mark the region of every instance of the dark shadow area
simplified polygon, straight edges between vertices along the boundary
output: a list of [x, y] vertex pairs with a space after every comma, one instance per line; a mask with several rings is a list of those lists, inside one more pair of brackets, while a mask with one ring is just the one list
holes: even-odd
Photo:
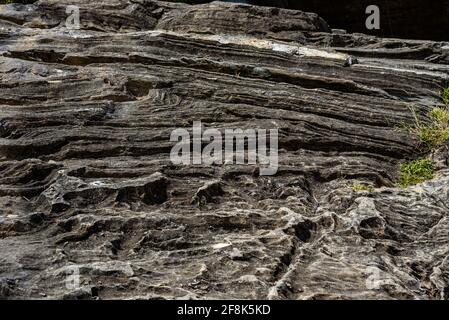
[[[393, 37], [400, 38], [445, 41], [449, 41], [449, 0], [436, 0], [432, 1], [412, 0], [347, 0], [343, 1], [327, 0], [229, 0], [225, 2], [236, 2], [267, 6], [273, 6], [294, 9], [311, 12], [315, 12], [327, 21], [331, 28], [340, 29], [344, 29], [352, 33], [357, 32], [385, 37]], [[380, 10], [380, 30], [368, 30], [365, 25], [365, 21], [369, 15], [364, 12], [369, 5], [377, 5]], [[197, 0], [187, 0], [188, 3], [202, 3], [211, 1]]]

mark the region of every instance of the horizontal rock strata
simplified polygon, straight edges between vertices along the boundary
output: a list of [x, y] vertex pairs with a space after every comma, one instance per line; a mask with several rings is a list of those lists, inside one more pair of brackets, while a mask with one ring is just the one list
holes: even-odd
[[[283, 9], [216, 2], [195, 6], [146, 0], [42, 0], [30, 5], [13, 4], [0, 7], [0, 298], [150, 298], [341, 299], [370, 298], [447, 299], [449, 295], [449, 217], [448, 150], [446, 146], [433, 153], [439, 167], [436, 179], [408, 189], [395, 188], [400, 163], [422, 156], [419, 140], [402, 128], [413, 123], [412, 106], [425, 121], [429, 110], [442, 105], [440, 90], [449, 83], [449, 43], [392, 39], [331, 31], [327, 23], [315, 14]], [[193, 121], [202, 121], [205, 128], [258, 128], [279, 130], [279, 170], [275, 176], [259, 176], [254, 165], [181, 166], [170, 163], [170, 133], [176, 128], [191, 129]], [[65, 7], [73, 4], [80, 6], [80, 30], [67, 29]], [[74, 269], [80, 272], [80, 287], [75, 289], [66, 284]], [[355, 183], [367, 183], [376, 188], [372, 192], [356, 192], [350, 186]]]

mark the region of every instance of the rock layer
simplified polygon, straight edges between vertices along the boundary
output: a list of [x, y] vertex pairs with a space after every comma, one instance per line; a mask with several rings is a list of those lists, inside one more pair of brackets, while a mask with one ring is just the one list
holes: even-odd
[[[440, 90], [449, 83], [449, 43], [392, 39], [331, 31], [319, 15], [297, 11], [217, 2], [196, 6], [145, 0], [86, 1], [43, 0], [31, 5], [7, 5], [0, 8], [0, 253], [0, 298], [199, 298], [316, 299], [392, 298], [447, 299], [449, 270], [448, 149], [443, 147], [432, 155], [439, 166], [436, 179], [404, 190], [395, 187], [399, 163], [422, 156], [418, 139], [402, 128], [414, 122], [411, 107], [425, 120], [428, 110], [441, 105]], [[280, 168], [275, 176], [257, 176], [257, 167], [240, 165], [181, 166], [170, 163], [170, 134], [174, 128], [191, 128], [192, 122], [201, 120], [205, 128], [278, 128]], [[66, 29], [66, 5], [79, 5], [81, 29]], [[377, 188], [370, 192], [356, 192], [350, 186], [355, 183], [367, 183]], [[69, 284], [74, 269], [80, 274], [80, 286], [75, 288]]]
[[[329, 23], [333, 28], [344, 29], [350, 32], [360, 32], [378, 36], [389, 37], [395, 37], [411, 39], [424, 39], [440, 41], [447, 41], [449, 32], [449, 0], [430, 1], [412, 0], [346, 0], [342, 1], [326, 0], [227, 0], [227, 2], [236, 2], [293, 9], [317, 13]], [[380, 29], [368, 30], [366, 26], [366, 19], [370, 16], [366, 12], [367, 7], [371, 5], [375, 5], [379, 8], [380, 16]], [[185, 0], [184, 2], [195, 4], [210, 2], [210, 0]]]

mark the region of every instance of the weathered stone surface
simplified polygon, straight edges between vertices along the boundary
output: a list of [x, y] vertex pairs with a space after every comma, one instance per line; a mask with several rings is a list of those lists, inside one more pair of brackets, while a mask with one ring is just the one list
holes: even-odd
[[[286, 10], [220, 3], [193, 6], [145, 0], [87, 1], [43, 0], [31, 5], [7, 5], [0, 8], [0, 296], [6, 298], [221, 298], [301, 299], [312, 298], [398, 298], [447, 299], [449, 270], [448, 149], [444, 147], [434, 153], [439, 168], [436, 179], [408, 189], [394, 188], [400, 163], [420, 156], [419, 140], [400, 128], [412, 122], [411, 105], [423, 116], [432, 108], [442, 104], [439, 92], [449, 81], [448, 43], [377, 38], [359, 34], [332, 33], [318, 15]], [[280, 170], [272, 178], [256, 175], [254, 166], [175, 166], [169, 160], [171, 130], [192, 127], [192, 122], [201, 120], [205, 128], [279, 128]], [[78, 4], [81, 9], [81, 30], [65, 29], [65, 5]], [[74, 267], [80, 271], [81, 281], [78, 290], [65, 285]], [[355, 192], [349, 187], [356, 182], [366, 182], [377, 188], [371, 192]]]
[[[428, 1], [416, 0], [346, 0], [342, 1], [328, 0], [226, 0], [229, 2], [236, 2], [293, 9], [309, 12], [313, 12], [318, 14], [327, 21], [332, 28], [349, 30], [347, 32], [361, 32], [373, 35], [387, 37], [394, 37], [412, 39], [424, 39], [440, 41], [447, 41], [449, 30], [449, 0]], [[380, 29], [367, 30], [366, 26], [366, 19], [370, 16], [366, 12], [367, 6], [374, 5], [378, 6], [380, 13]], [[186, 0], [182, 2], [185, 2], [194, 4], [210, 2], [210, 0]]]

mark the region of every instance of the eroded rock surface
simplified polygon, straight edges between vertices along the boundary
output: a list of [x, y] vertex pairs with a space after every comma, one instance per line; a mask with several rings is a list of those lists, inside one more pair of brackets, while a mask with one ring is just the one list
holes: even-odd
[[[439, 168], [435, 180], [407, 189], [395, 188], [400, 163], [421, 156], [418, 139], [401, 128], [413, 122], [412, 105], [424, 119], [429, 110], [442, 104], [439, 91], [449, 82], [449, 43], [376, 38], [364, 35], [335, 32], [316, 14], [273, 8], [215, 2], [199, 6], [144, 0], [43, 0], [31, 5], [0, 6], [0, 298], [198, 298], [317, 299], [391, 298], [444, 299], [449, 298], [449, 179], [447, 146], [433, 152]], [[255, 166], [178, 166], [170, 163], [170, 132], [176, 128], [191, 128], [192, 122], [201, 120], [205, 127], [279, 129], [279, 170], [275, 176], [258, 176]], [[73, 4], [80, 6], [81, 30], [67, 30], [65, 7]], [[376, 188], [371, 192], [355, 192], [350, 185], [363, 182]], [[71, 281], [74, 270], [80, 273], [80, 287], [74, 288]]]

